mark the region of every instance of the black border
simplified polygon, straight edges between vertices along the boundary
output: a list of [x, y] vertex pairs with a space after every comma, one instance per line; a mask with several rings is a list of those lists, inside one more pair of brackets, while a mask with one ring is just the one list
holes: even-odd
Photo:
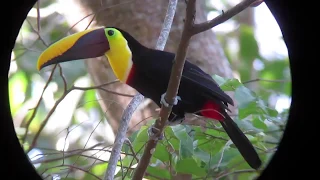
[[[306, 178], [308, 174], [317, 174], [317, 172], [310, 172], [311, 165], [306, 162], [313, 158], [309, 150], [310, 145], [307, 141], [311, 132], [316, 132], [309, 129], [317, 126], [308, 126], [312, 120], [317, 121], [316, 117], [308, 118], [310, 114], [303, 112], [307, 108], [311, 109], [316, 107], [306, 103], [307, 97], [312, 97], [308, 94], [316, 92], [307, 92], [311, 89], [305, 88], [305, 79], [301, 77], [306, 74], [302, 71], [311, 68], [309, 62], [313, 60], [305, 57], [313, 53], [311, 49], [304, 48], [308, 43], [304, 41], [309, 41], [308, 35], [317, 36], [317, 34], [302, 32], [308, 24], [304, 23], [303, 16], [308, 16], [302, 11], [308, 9], [312, 4], [300, 1], [286, 0], [264, 0], [271, 11], [277, 22], [282, 32], [288, 50], [292, 79], [292, 102], [288, 122], [281, 142], [277, 151], [266, 168], [258, 179], [285, 179], [280, 177], [286, 177], [291, 174], [296, 176], [301, 175]], [[35, 169], [30, 163], [28, 159], [20, 145], [15, 133], [9, 106], [8, 89], [8, 72], [11, 54], [18, 33], [22, 24], [25, 19], [28, 12], [37, 0], [17, 0], [7, 2], [11, 4], [3, 4], [1, 12], [2, 21], [1, 25], [3, 32], [2, 32], [0, 53], [1, 71], [0, 83], [1, 87], [0, 98], [1, 102], [0, 125], [0, 138], [1, 159], [2, 167], [0, 167], [1, 177], [10, 177], [8, 179], [21, 179], [25, 180], [29, 179], [36, 180], [41, 178], [37, 173]], [[310, 133], [304, 139], [302, 131], [308, 128]], [[308, 77], [308, 79], [315, 78], [316, 75]], [[313, 18], [309, 14], [308, 19]]]

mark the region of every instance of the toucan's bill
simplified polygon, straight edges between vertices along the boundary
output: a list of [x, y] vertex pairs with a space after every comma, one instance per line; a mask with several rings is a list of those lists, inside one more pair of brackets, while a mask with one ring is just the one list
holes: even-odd
[[104, 55], [110, 48], [109, 43], [106, 36], [105, 28], [100, 28], [96, 29], [92, 29], [79, 32], [66, 37], [58, 41], [53, 44], [42, 53], [39, 57], [37, 65], [37, 69], [40, 70], [45, 66], [58, 63], [63, 62], [80, 59], [90, 58], [97, 57]]

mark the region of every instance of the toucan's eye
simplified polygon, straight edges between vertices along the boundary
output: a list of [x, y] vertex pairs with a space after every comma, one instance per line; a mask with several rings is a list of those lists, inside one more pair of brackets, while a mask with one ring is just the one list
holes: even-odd
[[114, 35], [114, 31], [112, 30], [108, 30], [108, 32], [107, 32], [109, 36], [110, 36]]

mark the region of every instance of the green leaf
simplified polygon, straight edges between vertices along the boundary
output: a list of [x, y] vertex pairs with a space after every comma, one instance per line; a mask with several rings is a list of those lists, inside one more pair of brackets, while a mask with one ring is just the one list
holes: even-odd
[[[223, 146], [224, 146], [226, 141], [219, 139], [222, 138], [224, 138], [229, 139], [229, 138], [226, 133], [218, 131], [214, 129], [208, 129], [204, 132], [201, 131], [199, 127], [194, 127], [195, 132], [196, 130], [196, 135], [195, 137], [197, 145], [196, 147], [209, 154], [213, 155], [220, 151]], [[219, 137], [219, 138], [215, 138], [215, 137]]]
[[234, 78], [224, 78], [218, 75], [213, 75], [212, 77], [218, 84], [222, 90], [227, 91], [233, 91], [238, 87], [242, 85], [242, 84], [238, 79]]
[[193, 141], [189, 135], [188, 135], [185, 127], [181, 125], [176, 125], [171, 127], [174, 134], [180, 141], [179, 153], [180, 157], [180, 158], [184, 158], [191, 157], [193, 154]]
[[88, 110], [95, 107], [99, 107], [99, 103], [96, 99], [96, 90], [87, 90], [89, 91], [85, 91], [84, 96], [84, 103], [83, 101], [85, 109]]
[[180, 173], [192, 174], [198, 176], [205, 176], [206, 174], [206, 170], [204, 168], [200, 168], [197, 164], [195, 160], [192, 158], [184, 158], [186, 159], [182, 159], [178, 160], [175, 166], [175, 170]]
[[194, 157], [195, 157], [206, 163], [208, 163], [210, 159], [210, 154], [206, 152], [199, 148], [195, 148], [194, 151]]
[[132, 144], [133, 146], [133, 148], [135, 152], [140, 151], [141, 153], [141, 148], [145, 145], [149, 138], [148, 135], [147, 130], [148, 132], [148, 127], [146, 126], [142, 126], [137, 134], [136, 138], [135, 139]]
[[[122, 147], [122, 151], [126, 153], [130, 153], [131, 154], [132, 153], [130, 148], [128, 144], [124, 143], [124, 145]], [[128, 138], [130, 141], [131, 142], [132, 142], [136, 139], [137, 135], [139, 132], [140, 131], [136, 131], [132, 133]]]
[[221, 151], [212, 157], [210, 163], [210, 168], [217, 167], [224, 167], [228, 165], [230, 161], [238, 155], [240, 154], [238, 150], [235, 148], [226, 147], [222, 149], [221, 150]]
[[241, 25], [240, 28], [240, 34], [239, 38], [240, 48], [240, 56], [241, 56], [243, 60], [252, 62], [253, 60], [259, 56], [259, 49], [258, 44], [254, 36], [254, 32], [253, 27], [252, 27], [245, 25]]
[[172, 126], [167, 126], [164, 131], [164, 133], [166, 137], [166, 139], [169, 139], [169, 141], [164, 141], [168, 143], [168, 146], [172, 146], [170, 147], [172, 148], [176, 151], [179, 151], [180, 147], [180, 141], [175, 135], [171, 127]]
[[162, 161], [162, 162], [166, 162], [169, 161], [169, 153], [166, 147], [167, 146], [162, 145], [164, 144], [158, 143], [156, 147], [156, 149], [154, 153], [153, 152], [153, 157], [154, 157]]
[[257, 172], [245, 172], [247, 173], [242, 173], [238, 174], [237, 178], [239, 179], [237, 180], [245, 180], [252, 179], [250, 180], [254, 179], [257, 179], [259, 175]]
[[28, 84], [28, 80], [26, 74], [22, 71], [18, 71], [18, 72], [12, 75], [9, 80], [9, 98], [11, 110], [12, 114], [14, 115], [18, 109], [22, 104], [24, 102], [27, 88]]
[[93, 166], [92, 170], [93, 174], [98, 175], [96, 176], [100, 176], [103, 175], [108, 165], [108, 163], [104, 163], [102, 164], [98, 164]]
[[284, 89], [284, 93], [288, 96], [292, 96], [292, 84], [290, 83], [286, 83]]
[[[156, 177], [158, 178], [155, 179], [166, 179], [170, 179], [170, 175], [169, 171], [165, 169], [161, 169], [156, 167], [148, 166], [147, 170], [148, 174], [152, 175], [150, 178], [148, 176], [148, 179], [154, 179], [156, 178], [153, 178]], [[153, 177], [152, 176], [155, 176]]]
[[239, 119], [243, 119], [252, 114], [256, 113], [256, 107], [257, 109], [256, 102], [250, 102], [247, 106], [243, 108], [239, 108]]
[[171, 127], [172, 126], [166, 126], [164, 130], [164, 133], [167, 138], [171, 138], [174, 137], [175, 139], [175, 135]]
[[219, 86], [220, 86], [226, 82], [228, 80], [218, 75], [213, 75], [212, 78], [216, 81]]
[[231, 159], [230, 159], [227, 165], [225, 166], [228, 168], [233, 168], [235, 167], [237, 169], [251, 169], [251, 168], [248, 164], [244, 159], [242, 155], [240, 153], [236, 155]]
[[[228, 136], [223, 128], [221, 128], [218, 130], [209, 128], [204, 132], [206, 133], [209, 139], [210, 138], [216, 139], [214, 138], [216, 137], [220, 138], [219, 137], [225, 138], [228, 137]], [[212, 137], [208, 136], [209, 135], [213, 136]]]
[[240, 86], [242, 86], [242, 82], [241, 84], [240, 81], [238, 79], [232, 78], [234, 79], [227, 79], [225, 83], [224, 83], [220, 86], [222, 90], [227, 91], [233, 91], [239, 87]]
[[245, 107], [251, 103], [251, 102], [256, 100], [256, 97], [254, 93], [249, 89], [244, 86], [239, 86], [235, 91], [235, 97], [238, 103], [239, 108], [241, 108]]
[[136, 159], [132, 156], [126, 155], [128, 156], [125, 156], [122, 160], [122, 165], [128, 167], [131, 165], [133, 165], [137, 163]]
[[261, 132], [261, 130], [253, 126], [251, 119], [249, 120], [236, 120], [234, 121], [238, 124], [239, 128], [243, 130], [243, 131], [247, 131], [249, 130], [253, 133], [257, 133]]
[[[279, 59], [281, 60], [264, 61], [265, 67], [264, 69], [260, 71], [258, 75], [261, 79], [276, 80], [290, 80], [290, 71], [289, 62], [286, 58], [285, 60]], [[281, 92], [286, 93], [290, 96], [291, 87], [291, 83], [289, 82], [281, 82], [283, 83], [275, 82], [259, 81], [259, 84], [261, 88], [266, 89], [272, 89], [273, 91], [277, 91]]]
[[180, 149], [180, 140], [176, 139], [177, 138], [173, 138], [169, 140], [168, 143], [169, 145], [170, 143], [171, 149], [172, 147], [175, 151], [179, 151]]
[[254, 116], [252, 122], [254, 127], [264, 130], [267, 130], [268, 128], [268, 127], [263, 121], [261, 118], [261, 116]]
[[[243, 119], [250, 115], [257, 115], [261, 116], [265, 118], [266, 117], [271, 117], [277, 114], [277, 111], [274, 110], [267, 107], [262, 99], [256, 98], [255, 101], [247, 102], [249, 103], [245, 106], [241, 106], [243, 107], [239, 108], [239, 119]], [[270, 111], [270, 115], [269, 113]]]
[[149, 138], [148, 135], [147, 130], [148, 132], [148, 127], [146, 126], [142, 126], [137, 134], [135, 140], [134, 138], [134, 142], [147, 142]]
[[239, 63], [238, 70], [240, 74], [240, 79], [243, 80], [247, 80], [251, 79], [251, 70], [253, 65], [253, 61], [257, 58], [259, 57], [259, 49], [258, 44], [254, 36], [254, 32], [253, 27], [246, 25], [242, 25], [240, 26], [239, 43], [239, 50], [240, 62], [242, 63]]
[[279, 113], [278, 112], [277, 110], [269, 108], [266, 108], [268, 115], [272, 117], [277, 117]]

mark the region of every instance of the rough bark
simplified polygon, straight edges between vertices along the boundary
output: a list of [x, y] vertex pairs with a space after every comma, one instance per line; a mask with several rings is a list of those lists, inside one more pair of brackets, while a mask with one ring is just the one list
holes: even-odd
[[[95, 17], [94, 26], [114, 26], [119, 27], [129, 32], [143, 44], [149, 47], [155, 47], [156, 42], [159, 35], [166, 11], [168, 1], [140, 0], [125, 3], [129, 1], [115, 0], [108, 0], [104, 1], [98, 0], [80, 0], [80, 4], [87, 11], [86, 14], [93, 12], [98, 12], [101, 8], [121, 3], [125, 4], [116, 6], [101, 12]], [[189, 47], [188, 56], [190, 60], [200, 66], [206, 72], [212, 74], [217, 74], [224, 77], [233, 77], [232, 71], [228, 62], [220, 45], [212, 31], [207, 31], [194, 36]], [[117, 132], [118, 124], [124, 109], [127, 105], [131, 98], [115, 95], [101, 91], [98, 92], [102, 100], [99, 101], [102, 108], [107, 113], [107, 118], [115, 133]], [[101, 84], [115, 79], [110, 66], [105, 57], [101, 57], [94, 60], [87, 60], [86, 62], [89, 73], [95, 85]], [[179, 42], [183, 26], [183, 21], [185, 13], [185, 1], [179, 1], [176, 14], [168, 41], [165, 50], [175, 52]], [[130, 123], [131, 130], [137, 130], [142, 123], [133, 128], [140, 121], [151, 116], [157, 117], [158, 113], [156, 104], [147, 99], [145, 104], [140, 105], [139, 109], [134, 113], [133, 118]], [[129, 86], [119, 83], [107, 87], [118, 92], [130, 94], [134, 94], [137, 92]], [[197, 7], [196, 22], [205, 21], [206, 17], [204, 6], [204, 1], [197, 1]]]

